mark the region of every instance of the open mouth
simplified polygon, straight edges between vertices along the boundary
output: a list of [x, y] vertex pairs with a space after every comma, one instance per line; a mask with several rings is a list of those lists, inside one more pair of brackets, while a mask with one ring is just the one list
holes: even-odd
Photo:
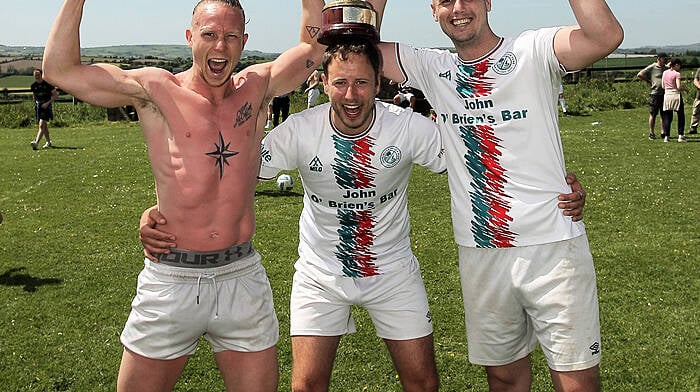
[[220, 74], [224, 72], [227, 66], [228, 62], [227, 60], [223, 59], [211, 59], [209, 60], [208, 61], [208, 66], [211, 72], [215, 74]]
[[347, 116], [350, 117], [356, 117], [360, 114], [361, 110], [361, 106], [359, 105], [343, 105], [344, 110]]

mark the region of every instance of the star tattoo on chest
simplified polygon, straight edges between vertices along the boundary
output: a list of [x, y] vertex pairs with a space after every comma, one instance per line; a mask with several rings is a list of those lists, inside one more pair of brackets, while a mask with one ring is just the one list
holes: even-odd
[[239, 154], [239, 152], [229, 150], [230, 143], [226, 143], [223, 138], [221, 131], [219, 131], [219, 142], [215, 143], [215, 150], [205, 154], [215, 159], [215, 166], [217, 166], [219, 170], [220, 180], [223, 178], [224, 165], [230, 166], [227, 159]]

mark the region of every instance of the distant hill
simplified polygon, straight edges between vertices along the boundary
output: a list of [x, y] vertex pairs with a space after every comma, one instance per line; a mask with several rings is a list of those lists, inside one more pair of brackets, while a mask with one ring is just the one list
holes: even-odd
[[630, 54], [635, 53], [654, 53], [665, 52], [675, 54], [684, 54], [687, 52], [700, 52], [700, 43], [693, 43], [695, 44], [681, 45], [651, 46], [647, 46], [636, 48], [630, 48], [620, 49], [616, 50], [616, 53], [626, 53]]
[[[191, 58], [191, 49], [185, 45], [121, 45], [117, 46], [112, 46], [85, 48], [81, 49], [83, 56], [106, 57], [141, 58], [152, 57], [162, 59]], [[648, 46], [634, 48], [621, 48], [615, 51], [615, 53], [624, 54], [645, 54], [662, 52], [666, 52], [676, 54], [683, 54], [687, 52], [700, 52], [700, 43], [684, 45]], [[28, 56], [32, 57], [43, 56], [44, 47], [18, 46], [10, 46], [0, 45], [0, 57], [9, 57]], [[275, 59], [280, 53], [270, 53], [253, 50], [244, 50], [241, 58], [252, 57], [257, 57], [265, 59]]]
[[[144, 58], [148, 56], [163, 59], [191, 58], [191, 49], [185, 45], [120, 45], [118, 46], [111, 46], [87, 48], [82, 48], [81, 52], [83, 56], [107, 57]], [[33, 47], [11, 46], [0, 45], [0, 56], [10, 57], [23, 56], [43, 56], [44, 47]], [[244, 50], [241, 58], [252, 57], [258, 57], [266, 59], [275, 59], [280, 53], [269, 53], [253, 50]]]

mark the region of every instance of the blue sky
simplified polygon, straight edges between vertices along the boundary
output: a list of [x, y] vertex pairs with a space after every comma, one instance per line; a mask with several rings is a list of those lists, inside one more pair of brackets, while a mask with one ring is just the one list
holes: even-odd
[[[81, 29], [82, 47], [137, 44], [184, 44], [184, 29], [189, 25], [195, 0], [123, 0], [117, 1], [87, 0]], [[700, 15], [700, 0], [673, 0], [668, 7], [663, 2], [647, 0], [610, 0], [609, 4], [625, 29], [625, 38], [621, 48], [632, 48], [646, 46], [681, 45], [700, 42], [700, 35], [697, 31]], [[242, 0], [249, 20], [247, 31], [250, 35], [247, 49], [269, 52], [279, 52], [295, 44], [298, 38], [300, 9], [300, 0]], [[52, 22], [63, 2], [59, 0], [3, 1], [2, 7], [5, 23], [0, 24], [0, 44], [14, 46], [43, 46]], [[429, 6], [431, 0], [389, 0], [382, 30], [382, 38], [389, 40], [396, 40], [424, 47], [437, 47], [452, 46], [432, 19]], [[568, 1], [534, 0], [527, 2], [516, 0], [493, 0], [493, 10], [490, 17], [492, 27], [497, 34], [507, 36], [513, 35], [524, 29], [575, 23]], [[667, 23], [658, 19], [661, 14], [669, 14]], [[650, 31], [653, 25], [656, 31]]]

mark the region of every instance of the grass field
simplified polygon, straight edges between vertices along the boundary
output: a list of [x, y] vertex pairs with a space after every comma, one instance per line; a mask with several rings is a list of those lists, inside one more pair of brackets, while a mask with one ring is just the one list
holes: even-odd
[[0, 79], [0, 88], [29, 88], [35, 80], [32, 75], [14, 75], [12, 76], [7, 76]]
[[[141, 210], [155, 202], [152, 178], [137, 123], [97, 123], [51, 130], [56, 148], [32, 151], [28, 143], [35, 136], [35, 128], [0, 129], [0, 210], [5, 218], [0, 228], [0, 387], [4, 391], [113, 391], [122, 349], [119, 338], [135, 289], [136, 277], [142, 266], [136, 228]], [[646, 140], [646, 109], [605, 111], [562, 119], [562, 132], [569, 170], [577, 173], [588, 192], [585, 220], [598, 275], [603, 340], [602, 389], [623, 392], [669, 391], [698, 391], [700, 379], [700, 237], [698, 184], [700, 139], [696, 136], [683, 144]], [[468, 364], [456, 255], [449, 219], [449, 200], [446, 178], [416, 167], [409, 190], [412, 221], [412, 246], [422, 265], [434, 320], [437, 359], [443, 391], [486, 391], [486, 383], [482, 368]], [[273, 184], [263, 183], [257, 190], [256, 205], [258, 229], [253, 243], [261, 253], [273, 287], [281, 332], [279, 347], [281, 379], [279, 391], [288, 391], [291, 363], [288, 329], [288, 300], [296, 252], [298, 218], [302, 200], [299, 182], [292, 193], [283, 195], [274, 190]], [[333, 376], [331, 391], [400, 391], [400, 386], [388, 356], [365, 312], [356, 311], [358, 333], [342, 339]], [[224, 389], [207, 343], [203, 341], [175, 389], [179, 391], [220, 391]], [[542, 354], [534, 353], [534, 391], [551, 391]]]

